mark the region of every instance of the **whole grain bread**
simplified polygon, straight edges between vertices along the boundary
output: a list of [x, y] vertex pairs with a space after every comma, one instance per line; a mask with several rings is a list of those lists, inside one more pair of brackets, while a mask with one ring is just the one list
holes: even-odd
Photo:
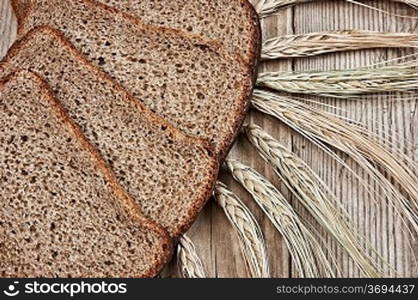
[[177, 237], [188, 229], [210, 196], [218, 171], [218, 161], [212, 152], [209, 144], [200, 139], [187, 136], [153, 113], [139, 101], [131, 96], [105, 73], [101, 71], [85, 60], [79, 52], [55, 30], [47, 27], [40, 27], [28, 33], [28, 35], [12, 47], [0, 66], [0, 77], [6, 76], [21, 68], [32, 71], [45, 78], [59, 100], [72, 118], [82, 129], [86, 136], [97, 148], [106, 161], [112, 168], [121, 184], [133, 197], [145, 216], [164, 226], [173, 237]]
[[172, 248], [170, 238], [164, 229], [141, 216], [131, 198], [118, 184], [115, 177], [95, 149], [83, 136], [79, 128], [70, 120], [45, 83], [32, 73], [21, 71], [0, 82], [0, 118], [2, 125], [0, 136], [0, 277], [154, 277], [170, 257]]
[[224, 48], [232, 54], [238, 54], [249, 64], [255, 66], [259, 55], [260, 41], [260, 25], [258, 15], [249, 1], [245, 0], [172, 0], [145, 1], [141, 0], [95, 0], [97, 1], [116, 8], [131, 15], [138, 17], [146, 24], [175, 28], [221, 42]]
[[146, 25], [138, 19], [92, 0], [32, 0], [25, 15], [19, 19], [19, 37], [38, 26], [48, 25], [61, 31], [89, 60], [109, 74], [133, 95], [145, 103], [149, 108], [175, 125], [186, 133], [204, 138], [214, 143], [216, 152], [221, 158], [225, 156], [241, 126], [248, 107], [253, 85], [253, 69], [239, 57], [232, 56], [216, 43], [190, 34], [183, 33], [177, 30]]

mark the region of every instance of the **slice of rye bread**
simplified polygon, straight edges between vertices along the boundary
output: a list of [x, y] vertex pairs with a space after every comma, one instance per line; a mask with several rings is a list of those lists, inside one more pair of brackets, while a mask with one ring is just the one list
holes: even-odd
[[218, 161], [211, 151], [210, 145], [203, 140], [187, 136], [150, 111], [139, 101], [131, 96], [118, 84], [113, 81], [108, 75], [92, 65], [67, 41], [63, 39], [58, 31], [48, 27], [39, 27], [30, 32], [25, 38], [14, 44], [0, 66], [0, 78], [21, 69], [30, 70], [45, 78], [57, 97], [69, 114], [82, 129], [87, 137], [98, 149], [107, 162], [113, 169], [120, 183], [133, 197], [140, 206], [144, 215], [164, 226], [173, 237], [177, 237], [188, 229], [210, 196], [217, 176], [218, 168]]
[[[162, 0], [154, 1], [132, 0], [95, 0], [98, 2], [111, 6], [131, 15], [140, 18], [144, 23], [157, 26], [163, 26], [177, 29], [221, 42], [224, 48], [231, 53], [239, 54], [250, 65], [256, 66], [259, 56], [261, 41], [261, 31], [258, 15], [251, 4], [248, 0]], [[18, 15], [23, 15], [29, 0], [12, 0], [15, 4], [15, 8]]]
[[127, 89], [129, 93], [141, 100], [152, 110], [188, 134], [204, 138], [215, 144], [215, 151], [221, 159], [226, 155], [241, 126], [247, 110], [253, 87], [252, 69], [240, 59], [235, 59], [215, 43], [176, 30], [146, 25], [135, 18], [102, 4], [89, 0], [32, 0], [25, 16], [19, 20], [19, 38], [36, 26], [47, 25], [57, 29], [91, 61], [110, 75]]
[[158, 225], [141, 216], [133, 200], [123, 189], [96, 150], [83, 135], [81, 131], [69, 118], [44, 81], [30, 72], [20, 71], [0, 82], [0, 118], [2, 125], [0, 136], [0, 225], [0, 277], [154, 277], [171, 256], [172, 248], [168, 233]]
[[256, 67], [260, 55], [261, 39], [261, 31], [258, 15], [251, 3], [247, 0], [178, 0], [174, 1], [170, 0], [146, 1], [140, 0], [96, 0], [96, 1], [116, 8], [124, 12], [139, 18], [146, 24], [174, 28], [204, 37], [211, 40], [219, 41], [226, 50], [232, 54], [238, 54], [249, 64]]

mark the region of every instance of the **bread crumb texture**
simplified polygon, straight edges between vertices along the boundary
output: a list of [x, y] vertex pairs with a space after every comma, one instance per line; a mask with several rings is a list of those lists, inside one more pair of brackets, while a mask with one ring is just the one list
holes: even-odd
[[[214, 144], [216, 152], [222, 157], [231, 145], [247, 109], [252, 90], [252, 68], [242, 61], [233, 57], [215, 45], [199, 38], [182, 35], [172, 30], [147, 26], [136, 19], [128, 17], [124, 14], [113, 11], [94, 2], [82, 0], [33, 0], [34, 6], [25, 21], [20, 33], [24, 34], [37, 26], [48, 25], [61, 31], [89, 60], [109, 74], [133, 95], [145, 103], [150, 109], [169, 121], [186, 133], [204, 138]], [[143, 1], [145, 9], [149, 1]]]
[[0, 138], [0, 277], [131, 277], [154, 276], [156, 265], [167, 258], [167, 236], [149, 226], [144, 226], [134, 220], [125, 208], [104, 175], [97, 167], [88, 151], [84, 150], [76, 137], [52, 109], [46, 94], [37, 81], [27, 73], [20, 73], [0, 86], [0, 119], [2, 123]]
[[127, 94], [122, 88], [93, 67], [89, 66], [53, 31], [45, 27], [34, 31], [10, 52], [10, 56], [6, 58], [0, 76], [4, 76], [20, 68], [31, 70], [44, 77], [70, 116], [82, 129], [87, 138], [94, 144], [116, 175], [119, 182], [137, 202], [145, 216], [164, 226], [172, 236], [177, 236], [187, 230], [209, 197], [217, 174], [218, 163], [205, 144], [199, 140], [189, 138], [144, 108], [141, 103]]

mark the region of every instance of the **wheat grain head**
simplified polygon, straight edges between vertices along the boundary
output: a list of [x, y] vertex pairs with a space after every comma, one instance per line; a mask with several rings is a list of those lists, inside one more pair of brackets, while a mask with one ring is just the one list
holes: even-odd
[[248, 272], [252, 278], [270, 278], [270, 273], [268, 259], [264, 238], [260, 227], [253, 215], [243, 202], [221, 182], [217, 182], [215, 189], [215, 198], [218, 204], [224, 211], [227, 217], [237, 232], [241, 245], [241, 251], [247, 267]]
[[418, 35], [407, 33], [382, 33], [373, 31], [351, 30], [346, 30], [342, 31], [333, 31], [312, 33], [306, 34], [281, 36], [264, 41], [262, 48], [262, 60], [273, 59], [299, 57], [306, 57], [319, 55], [327, 53], [364, 49], [383, 48], [413, 48], [418, 47]]
[[[319, 178], [307, 164], [293, 153], [289, 151], [273, 138], [256, 125], [249, 125], [246, 129], [247, 136], [252, 144], [256, 147], [262, 158], [273, 167], [275, 172], [292, 192], [301, 202], [314, 217], [318, 223], [322, 225], [347, 252], [356, 264], [367, 277], [382, 277], [382, 273], [377, 264], [362, 245], [364, 239], [357, 233], [354, 227], [349, 221], [349, 217], [338, 203], [323, 181]], [[377, 252], [373, 249], [373, 253]]]
[[260, 207], [283, 237], [298, 272], [301, 277], [335, 277], [335, 273], [325, 253], [312, 232], [307, 228], [282, 194], [270, 183], [262, 176], [250, 168], [235, 160], [226, 160], [226, 165], [237, 182], [238, 182], [249, 192]]

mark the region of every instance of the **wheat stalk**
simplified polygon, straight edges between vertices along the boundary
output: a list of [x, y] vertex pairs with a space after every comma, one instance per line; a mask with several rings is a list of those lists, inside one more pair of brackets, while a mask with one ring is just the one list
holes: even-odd
[[293, 5], [306, 2], [311, 2], [314, 0], [260, 0], [256, 5], [255, 7], [261, 19], [271, 15], [275, 13], [280, 9], [284, 7]]
[[[359, 126], [353, 126], [349, 123], [337, 118], [331, 114], [315, 109], [310, 106], [287, 97], [277, 95], [269, 91], [256, 90], [251, 104], [257, 109], [267, 114], [274, 116], [313, 142], [321, 146], [327, 144], [347, 154], [359, 164], [379, 185], [390, 203], [396, 208], [401, 208], [401, 212], [411, 223], [418, 233], [418, 178], [413, 170], [417, 170], [416, 165], [409, 166], [404, 163], [402, 154], [397, 155], [396, 149], [388, 149], [375, 138], [372, 134], [368, 134], [366, 130], [359, 130]], [[382, 168], [401, 187], [402, 191], [407, 193], [411, 200], [406, 199], [402, 194], [397, 191], [392, 183], [379, 171], [378, 167]]]
[[195, 246], [189, 237], [183, 235], [180, 240], [178, 245], [177, 252], [177, 261], [178, 267], [181, 273], [184, 278], [207, 278], [207, 276], [202, 261], [198, 255]]
[[305, 94], [341, 98], [347, 98], [354, 97], [359, 95], [388, 92], [400, 92], [416, 90], [418, 86], [418, 68], [414, 63], [394, 66], [385, 66], [373, 69], [367, 69], [363, 68], [357, 69], [316, 72], [268, 72], [260, 73], [257, 82], [258, 87], [265, 87], [290, 93]]
[[360, 269], [369, 277], [382, 277], [377, 265], [367, 253], [366, 249], [358, 243], [363, 239], [356, 232], [353, 225], [349, 221], [349, 217], [338, 203], [323, 181], [317, 176], [309, 166], [293, 153], [288, 150], [272, 137], [265, 132], [258, 126], [251, 125], [246, 128], [247, 136], [252, 144], [256, 147], [261, 157], [273, 167], [275, 172], [292, 192], [301, 202], [321, 225], [332, 235], [349, 254]]
[[266, 248], [263, 235], [260, 227], [253, 215], [241, 200], [222, 183], [218, 182], [215, 188], [215, 198], [218, 204], [224, 211], [227, 217], [236, 230], [241, 243], [241, 251], [246, 264], [248, 273], [250, 274], [251, 278], [270, 278], [270, 273]]
[[[315, 0], [260, 0], [255, 6], [260, 18], [264, 18], [274, 14], [280, 9], [288, 6], [305, 3], [309, 2], [313, 2]], [[418, 0], [392, 0], [392, 1], [406, 4], [414, 8], [418, 8]], [[373, 9], [373, 7], [363, 4], [358, 1], [354, 0], [346, 0], [347, 2]]]
[[[382, 9], [380, 9], [374, 6], [368, 5], [359, 1], [355, 0], [344, 0], [346, 1], [353, 4], [358, 5], [363, 7], [390, 15], [401, 17], [407, 17], [409, 16], [400, 15], [389, 13], [389, 12]], [[418, 1], [416, 0], [391, 0], [394, 2], [402, 3], [410, 6], [413, 8], [418, 8]], [[409, 17], [412, 18], [414, 17]], [[310, 0], [312, 1], [314, 0]]]
[[408, 5], [415, 8], [418, 8], [418, 1], [416, 0], [397, 0], [397, 1]]
[[[414, 144], [406, 140], [402, 140], [402, 142], [398, 139], [402, 138], [402, 134], [396, 131], [392, 132], [385, 130], [379, 134], [366, 130], [363, 123], [349, 117], [341, 115], [347, 113], [347, 111], [338, 107], [337, 106], [325, 103], [320, 100], [314, 100], [305, 98], [293, 97], [292, 96], [291, 100], [301, 101], [313, 107], [321, 109], [330, 109], [335, 111], [333, 112], [326, 112], [335, 118], [343, 120], [345, 122], [349, 123], [352, 128], [364, 133], [368, 136], [378, 140], [383, 144], [390, 148], [394, 149], [397, 156], [411, 166], [417, 166], [416, 162], [414, 162], [414, 159], [403, 153], [407, 147], [414, 147]], [[381, 128], [384, 124], [372, 117], [368, 117], [368, 122], [377, 127]], [[396, 101], [400, 100], [405, 101], [415, 101], [415, 97], [401, 97], [395, 96]], [[402, 144], [403, 147], [398, 147]]]
[[272, 59], [315, 56], [327, 53], [364, 49], [381, 48], [414, 48], [418, 46], [418, 35], [407, 33], [383, 33], [372, 31], [350, 30], [333, 31], [294, 35], [281, 36], [267, 40], [263, 43], [262, 50], [262, 60]]
[[322, 248], [310, 230], [305, 226], [296, 213], [281, 193], [270, 183], [263, 177], [255, 171], [235, 160], [227, 160], [226, 164], [235, 179], [252, 195], [254, 199], [268, 217], [274, 226], [282, 235], [298, 272], [301, 277], [335, 277], [335, 273]]

